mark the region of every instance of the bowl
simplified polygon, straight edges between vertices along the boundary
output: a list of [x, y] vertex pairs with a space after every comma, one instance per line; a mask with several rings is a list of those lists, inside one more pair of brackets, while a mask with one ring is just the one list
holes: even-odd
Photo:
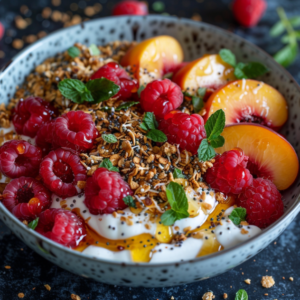
[[[17, 86], [21, 85], [30, 71], [49, 57], [66, 50], [76, 42], [87, 44], [103, 44], [116, 40], [141, 40], [159, 35], [170, 35], [176, 38], [182, 45], [186, 60], [193, 60], [206, 53], [216, 53], [222, 48], [231, 49], [237, 56], [238, 60], [263, 62], [271, 71], [262, 79], [279, 90], [286, 98], [289, 106], [290, 116], [282, 132], [294, 147], [299, 157], [300, 149], [299, 137], [300, 133], [300, 88], [289, 73], [272, 59], [273, 58], [252, 44], [233, 34], [219, 28], [204, 23], [173, 17], [150, 15], [152, 16], [129, 16], [102, 18], [90, 21], [71, 27], [60, 30], [40, 40], [22, 51], [7, 64], [0, 74], [0, 95], [1, 103], [7, 103], [15, 92]], [[135, 263], [123, 263], [92, 257], [64, 247], [44, 237], [32, 230], [19, 221], [0, 203], [0, 217], [7, 226], [27, 245], [46, 259], [71, 272], [108, 284], [128, 286], [159, 287], [178, 285], [203, 280], [222, 273], [246, 261], [261, 251], [281, 234], [292, 221], [300, 210], [300, 177], [295, 184], [283, 193], [285, 212], [281, 218], [258, 235], [245, 242], [226, 250], [202, 257], [180, 262], [155, 264]]]

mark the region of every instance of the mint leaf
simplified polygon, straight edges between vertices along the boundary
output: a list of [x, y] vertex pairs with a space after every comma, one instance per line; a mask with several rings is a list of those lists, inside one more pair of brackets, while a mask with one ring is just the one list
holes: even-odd
[[102, 167], [108, 169], [110, 171], [120, 172], [119, 171], [119, 169], [118, 168], [113, 166], [112, 162], [107, 158], [106, 158], [100, 163], [99, 168], [101, 168]]
[[35, 230], [35, 229], [37, 226], [39, 221], [39, 217], [36, 218], [36, 219], [32, 221], [27, 225], [28, 227], [29, 228], [33, 230]]
[[114, 110], [116, 111], [125, 110], [135, 105], [141, 103], [139, 102], [129, 101], [131, 102], [126, 102], [122, 104], [118, 107]]
[[141, 91], [142, 92], [145, 88], [147, 86], [144, 85], [142, 85], [138, 88], [137, 93], [140, 98]]
[[206, 161], [210, 160], [215, 157], [216, 153], [213, 147], [209, 144], [207, 139], [203, 139], [201, 142], [201, 143], [198, 150], [198, 157], [200, 161]]
[[235, 225], [239, 225], [241, 222], [246, 220], [246, 209], [241, 207], [238, 207], [234, 209], [229, 216], [229, 218]]
[[270, 31], [270, 35], [273, 37], [276, 37], [282, 34], [285, 30], [285, 29], [284, 25], [282, 21], [278, 21], [278, 22], [274, 24]]
[[143, 122], [139, 125], [140, 127], [140, 128], [146, 131], [148, 131], [148, 128], [144, 122]]
[[103, 140], [107, 142], [108, 143], [116, 143], [118, 141], [114, 134], [102, 134], [102, 136]]
[[93, 56], [99, 55], [101, 53], [97, 46], [95, 44], [91, 44], [89, 48], [90, 54]]
[[247, 75], [245, 74], [243, 70], [246, 65], [246, 64], [239, 62], [236, 67], [234, 71], [234, 74], [237, 79], [248, 79]]
[[125, 197], [124, 196], [123, 200], [126, 205], [130, 207], [132, 207], [136, 209], [137, 207], [135, 202], [132, 196], [129, 195]]
[[75, 46], [71, 46], [73, 47], [70, 47], [67, 51], [69, 55], [73, 58], [77, 57], [79, 56], [81, 52], [80, 49]]
[[279, 51], [274, 55], [274, 59], [280, 64], [285, 67], [286, 67], [293, 63], [297, 56], [298, 50], [298, 45], [296, 44], [289, 44]]
[[161, 1], [155, 1], [152, 5], [152, 9], [156, 12], [160, 12], [164, 11], [165, 7], [165, 4]]
[[225, 114], [223, 110], [221, 109], [219, 109], [219, 110], [212, 114], [208, 119], [205, 125], [205, 127], [207, 138], [208, 141], [216, 139], [222, 132], [225, 126]]
[[300, 26], [300, 16], [296, 16], [289, 19], [290, 22], [293, 27], [296, 27]]
[[92, 103], [97, 103], [105, 101], [116, 95], [119, 91], [120, 87], [113, 82], [105, 78], [99, 78], [101, 79], [97, 79], [91, 80], [86, 83], [86, 87], [90, 92], [94, 100]]
[[58, 85], [58, 87], [62, 95], [66, 98], [71, 100], [76, 103], [80, 104], [84, 101], [82, 98], [83, 94], [86, 93], [86, 89], [85, 85], [82, 81], [75, 79], [65, 79], [61, 81], [60, 81]]
[[174, 179], [181, 178], [185, 178], [183, 179], [187, 178], [183, 175], [182, 170], [181, 170], [177, 168], [176, 167], [173, 173], [173, 177]]
[[195, 114], [196, 113], [197, 113], [203, 108], [204, 104], [203, 98], [200, 97], [192, 96], [192, 102]]
[[218, 148], [223, 146], [225, 142], [225, 141], [224, 137], [220, 135], [220, 137], [219, 135], [216, 139], [210, 140], [210, 145], [214, 148]]
[[207, 89], [208, 88], [200, 88], [197, 90], [197, 94], [200, 95], [198, 96], [203, 98], [205, 96]]
[[248, 296], [247, 292], [243, 289], [241, 289], [236, 293], [235, 300], [248, 300]]
[[143, 121], [149, 130], [152, 129], [157, 129], [158, 125], [158, 123], [155, 118], [154, 114], [151, 112], [146, 112], [144, 117], [143, 120]]
[[175, 182], [170, 182], [167, 187], [166, 189], [166, 193], [168, 201], [171, 207], [171, 209], [167, 211], [161, 216], [161, 220], [164, 225], [169, 226], [174, 224], [176, 220], [178, 220], [189, 217], [188, 208], [188, 200], [184, 190], [182, 186], [179, 184]]
[[260, 76], [261, 76], [267, 72], [268, 72], [268, 69], [262, 64], [258, 62], [251, 62], [247, 64], [242, 68], [242, 69], [244, 73], [245, 73], [248, 78], [256, 78]]
[[219, 54], [222, 60], [230, 65], [234, 67], [236, 66], [236, 58], [234, 54], [228, 49], [221, 49], [219, 52]]
[[158, 142], [166, 142], [167, 140], [167, 138], [165, 134], [161, 131], [157, 129], [151, 129], [146, 135], [146, 137], [153, 141]]

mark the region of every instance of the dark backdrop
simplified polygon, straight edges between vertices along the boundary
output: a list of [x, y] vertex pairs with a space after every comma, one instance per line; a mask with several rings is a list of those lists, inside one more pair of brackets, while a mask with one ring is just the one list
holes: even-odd
[[[25, 299], [70, 299], [70, 294], [74, 293], [80, 296], [82, 300], [106, 299], [111, 300], [144, 299], [155, 300], [180, 299], [202, 299], [202, 295], [211, 289], [218, 299], [223, 299], [223, 293], [227, 293], [229, 300], [234, 299], [235, 292], [242, 288], [247, 290], [250, 300], [259, 299], [285, 299], [292, 300], [299, 299], [300, 293], [300, 281], [298, 277], [300, 270], [300, 215], [280, 237], [276, 242], [272, 244], [251, 260], [220, 276], [196, 283], [170, 288], [145, 289], [141, 288], [129, 288], [106, 285], [74, 275], [52, 264], [39, 256], [21, 242], [0, 221], [0, 300], [18, 299], [18, 293], [25, 293]], [[57, 6], [59, 0], [37, 0], [33, 1], [9, 0], [0, 0], [0, 21], [6, 26], [6, 33], [0, 44], [0, 67], [20, 50], [13, 48], [20, 45], [20, 40], [25, 41], [24, 46], [28, 45], [42, 31], [49, 33], [64, 26], [60, 19], [68, 17], [58, 12], [67, 13], [74, 22], [78, 19], [77, 15], [83, 18], [95, 18], [110, 15], [112, 6], [119, 1], [103, 0], [93, 1], [61, 0], [61, 4]], [[272, 54], [281, 47], [280, 41], [271, 39], [268, 33], [270, 28], [277, 20], [276, 8], [280, 5], [284, 7], [288, 15], [300, 14], [300, 4], [298, 0], [268, 0], [268, 10], [258, 26], [252, 29], [246, 29], [241, 27], [234, 21], [230, 7], [231, 0], [164, 0], [165, 8], [161, 12], [188, 18], [194, 17], [198, 20], [200, 15], [203, 21], [217, 25], [232, 31], [261, 47]], [[267, 290], [262, 288], [260, 281], [263, 275], [272, 275], [276, 282], [274, 287]], [[300, 83], [299, 59], [289, 70]], [[47, 15], [47, 10], [42, 13], [44, 7], [59, 11], [47, 19], [43, 18]], [[17, 28], [15, 22], [16, 16], [22, 16], [18, 19], [18, 27], [22, 27], [22, 21], [27, 18], [25, 22], [32, 23], [24, 29]], [[154, 1], [148, 1], [151, 13], [155, 12], [152, 5]], [[93, 15], [92, 7], [102, 10]], [[247, 285], [243, 280], [251, 278], [251, 285]], [[51, 291], [46, 290], [45, 284], [51, 285]], [[25, 4], [28, 8], [22, 6], [23, 15], [20, 11], [20, 7]], [[293, 277], [295, 281], [290, 281], [288, 277]], [[12, 266], [6, 270], [5, 266]]]

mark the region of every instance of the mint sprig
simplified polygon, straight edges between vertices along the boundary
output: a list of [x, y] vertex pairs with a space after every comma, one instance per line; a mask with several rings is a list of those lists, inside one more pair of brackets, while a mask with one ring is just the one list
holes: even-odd
[[225, 139], [220, 135], [223, 131], [225, 126], [225, 115], [224, 110], [220, 109], [210, 116], [207, 121], [205, 125], [206, 135], [208, 137], [202, 140], [198, 150], [198, 157], [200, 161], [206, 161], [211, 159], [215, 157], [216, 153], [214, 149], [214, 148], [218, 148], [223, 146], [225, 142]]
[[292, 64], [295, 60], [298, 54], [298, 42], [296, 41], [300, 39], [300, 31], [294, 30], [294, 27], [300, 26], [300, 17], [296, 16], [288, 19], [283, 8], [279, 7], [277, 10], [280, 19], [271, 29], [269, 34], [273, 37], [278, 37], [286, 31], [288, 33], [282, 37], [282, 42], [287, 45], [280, 50], [274, 55], [274, 59], [280, 64], [285, 67], [287, 67]]
[[73, 47], [70, 47], [67, 51], [69, 55], [73, 58], [75, 58], [79, 56], [81, 52], [79, 48], [75, 46], [71, 46]]
[[248, 296], [247, 292], [243, 289], [241, 289], [236, 293], [235, 300], [248, 300]]
[[174, 179], [181, 178], [185, 179], [186, 177], [183, 175], [182, 170], [181, 170], [177, 168], [175, 168], [175, 170], [173, 172], [173, 177]]
[[137, 207], [135, 202], [132, 196], [129, 195], [125, 197], [124, 196], [123, 200], [126, 205], [130, 207], [132, 207], [136, 209]]
[[206, 93], [206, 88], [199, 88], [196, 95], [192, 95], [187, 92], [184, 92], [183, 95], [191, 98], [195, 114], [196, 113], [198, 113], [202, 109], [204, 105], [204, 101], [203, 99]]
[[130, 102], [126, 102], [122, 104], [118, 107], [114, 110], [116, 111], [125, 110], [131, 107], [140, 103], [141, 102], [128, 101]]
[[91, 44], [89, 48], [89, 51], [92, 56], [100, 55], [100, 53], [101, 53], [99, 49], [95, 44]]
[[120, 172], [119, 171], [119, 169], [117, 167], [113, 166], [112, 162], [107, 158], [106, 158], [99, 164], [99, 168], [102, 167], [108, 169], [110, 171]]
[[218, 52], [222, 60], [232, 66], [235, 70], [234, 69], [234, 74], [237, 79], [247, 79], [251, 78], [253, 79], [263, 75], [264, 74], [268, 71], [267, 67], [266, 67], [262, 64], [258, 62], [253, 62], [245, 63], [239, 62], [238, 64], [235, 55], [228, 49], [222, 49]]
[[146, 86], [145, 85], [141, 85], [138, 89], [137, 91], [138, 97], [140, 97], [141, 93], [145, 88]]
[[36, 219], [32, 221], [27, 225], [28, 227], [29, 228], [33, 230], [35, 230], [35, 229], [37, 226], [39, 221], [39, 217], [36, 218]]
[[185, 218], [189, 217], [188, 208], [188, 200], [184, 190], [182, 186], [179, 184], [175, 182], [170, 182], [167, 187], [166, 190], [166, 195], [169, 203], [171, 207], [171, 209], [166, 211], [161, 217], [161, 220], [164, 225], [169, 226], [173, 225], [176, 221]]
[[146, 112], [144, 116], [143, 121], [140, 125], [140, 126], [143, 130], [147, 131], [146, 136], [146, 137], [155, 142], [166, 142], [167, 140], [167, 138], [165, 134], [161, 131], [157, 129], [158, 127], [158, 123], [153, 113], [151, 112]]
[[241, 222], [246, 220], [246, 216], [247, 212], [245, 208], [241, 207], [237, 207], [233, 209], [233, 210], [229, 216], [229, 218], [235, 225], [239, 225]]
[[118, 141], [114, 134], [102, 134], [102, 137], [105, 142], [110, 143], [116, 143]]
[[105, 101], [117, 94], [120, 89], [120, 87], [113, 82], [105, 78], [90, 80], [86, 84], [81, 81], [77, 79], [68, 79], [68, 78], [59, 82], [58, 87], [61, 93], [65, 98], [69, 99], [73, 102], [80, 104], [86, 101], [94, 104]]

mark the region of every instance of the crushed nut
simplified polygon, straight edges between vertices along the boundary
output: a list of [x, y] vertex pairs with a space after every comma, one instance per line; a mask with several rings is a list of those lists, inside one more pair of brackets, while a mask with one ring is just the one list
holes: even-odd
[[50, 291], [51, 289], [50, 285], [46, 284], [44, 285], [47, 290]]
[[207, 292], [202, 296], [202, 300], [211, 300], [215, 298], [215, 295], [214, 297], [213, 292]]
[[245, 283], [249, 285], [251, 284], [251, 280], [249, 279], [247, 279], [243, 281], [245, 282]]
[[275, 285], [275, 282], [272, 276], [263, 276], [261, 282], [262, 286], [265, 288], [270, 288]]
[[71, 294], [71, 299], [74, 300], [81, 300], [81, 296], [80, 298], [79, 296], [75, 294]]

